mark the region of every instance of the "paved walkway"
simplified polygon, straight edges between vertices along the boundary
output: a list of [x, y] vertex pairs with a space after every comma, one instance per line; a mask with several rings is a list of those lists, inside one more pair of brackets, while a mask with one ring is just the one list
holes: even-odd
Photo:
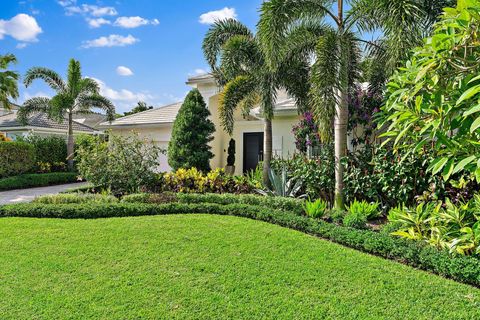
[[0, 192], [0, 205], [5, 204], [11, 204], [15, 203], [28, 202], [32, 201], [36, 197], [46, 195], [57, 194], [68, 189], [79, 187], [89, 184], [86, 182], [82, 182], [80, 183], [74, 183], [59, 185], [43, 187], [24, 189], [20, 189], [5, 191]]

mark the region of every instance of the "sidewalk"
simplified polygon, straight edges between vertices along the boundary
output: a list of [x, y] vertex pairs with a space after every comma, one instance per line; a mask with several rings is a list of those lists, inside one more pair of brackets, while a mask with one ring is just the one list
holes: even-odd
[[88, 184], [87, 182], [83, 182], [79, 183], [74, 183], [59, 185], [50, 186], [25, 189], [20, 189], [5, 191], [0, 192], [0, 205], [7, 204], [11, 204], [24, 202], [28, 202], [32, 201], [36, 197], [46, 195], [57, 194], [68, 189], [74, 188], [81, 187]]

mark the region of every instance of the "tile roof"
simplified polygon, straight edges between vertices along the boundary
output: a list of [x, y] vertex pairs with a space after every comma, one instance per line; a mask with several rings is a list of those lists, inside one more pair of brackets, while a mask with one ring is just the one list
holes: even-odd
[[189, 84], [198, 83], [202, 82], [202, 83], [206, 82], [210, 82], [214, 83], [215, 81], [214, 76], [210, 73], [205, 73], [207, 74], [203, 74], [195, 76], [188, 78], [187, 82], [185, 83]]
[[104, 122], [99, 125], [104, 128], [120, 126], [134, 126], [138, 125], [161, 124], [166, 124], [173, 123], [180, 108], [183, 102], [177, 102], [169, 105], [148, 110], [131, 115], [119, 118], [111, 122]]
[[97, 113], [90, 113], [86, 114], [77, 114], [73, 116], [73, 120], [79, 123], [83, 124], [92, 128], [97, 129], [101, 123], [105, 122], [107, 118], [107, 116], [103, 114]]
[[[63, 130], [68, 131], [68, 122], [66, 118], [61, 124], [53, 120], [49, 119], [45, 113], [37, 113], [33, 114], [28, 118], [27, 125], [24, 125], [17, 121], [17, 112], [15, 111], [10, 112], [10, 113], [0, 116], [0, 128], [23, 128], [27, 126], [32, 127], [51, 129]], [[73, 121], [73, 131], [79, 131], [92, 133], [96, 131], [92, 128], [83, 124]]]

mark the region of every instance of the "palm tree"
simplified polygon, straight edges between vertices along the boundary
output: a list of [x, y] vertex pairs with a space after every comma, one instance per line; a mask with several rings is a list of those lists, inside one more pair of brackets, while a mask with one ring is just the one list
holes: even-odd
[[296, 98], [298, 106], [306, 105], [306, 94], [308, 90], [308, 65], [306, 59], [291, 59], [278, 64], [277, 68], [269, 69], [259, 39], [246, 26], [234, 19], [228, 19], [214, 23], [206, 35], [203, 44], [204, 54], [218, 83], [224, 88], [221, 95], [219, 108], [222, 127], [231, 135], [233, 131], [234, 121], [234, 113], [237, 108], [241, 108], [244, 114], [259, 104], [264, 121], [264, 143], [263, 178], [265, 185], [269, 184], [269, 173], [272, 154], [272, 122], [277, 89], [284, 87], [286, 82], [293, 83], [288, 88], [288, 93]]
[[[329, 140], [332, 134], [332, 122], [335, 145], [335, 208], [343, 208], [343, 191], [344, 167], [341, 161], [347, 154], [348, 95], [360, 74], [359, 62], [362, 49], [366, 48], [368, 53], [375, 56], [374, 61], [383, 68], [384, 79], [375, 84], [382, 84], [402, 59], [407, 57], [411, 48], [421, 43], [423, 36], [429, 32], [442, 7], [449, 4], [455, 0], [428, 1], [422, 0], [354, 0], [350, 1], [351, 9], [345, 13], [345, 0], [270, 0], [263, 3], [259, 25], [259, 36], [270, 68], [275, 69], [280, 62], [293, 51], [308, 53], [312, 59], [310, 75], [310, 103], [319, 123], [322, 139]], [[292, 36], [292, 28], [308, 30], [315, 21], [322, 25], [322, 30], [318, 32], [304, 32], [300, 35]], [[382, 35], [376, 41], [365, 41], [360, 34], [380, 30]]]
[[27, 88], [35, 79], [43, 79], [52, 89], [56, 91], [56, 95], [52, 98], [42, 97], [36, 97], [26, 100], [23, 105], [19, 110], [17, 116], [20, 122], [26, 123], [30, 114], [38, 112], [44, 112], [50, 118], [62, 123], [68, 117], [68, 130], [67, 157], [69, 170], [73, 170], [74, 139], [73, 134], [73, 114], [87, 114], [92, 112], [91, 109], [96, 108], [105, 110], [108, 120], [113, 120], [115, 115], [115, 107], [109, 100], [99, 94], [99, 86], [96, 81], [90, 78], [82, 78], [80, 62], [71, 58], [68, 69], [67, 80], [65, 81], [55, 71], [41, 67], [35, 67], [28, 70], [23, 81]]
[[19, 96], [19, 94], [17, 82], [19, 78], [19, 74], [16, 72], [7, 70], [9, 65], [17, 62], [16, 57], [12, 54], [8, 54], [0, 57], [0, 70], [6, 70], [0, 72], [0, 105], [5, 109], [9, 110], [11, 106], [10, 105], [10, 99], [17, 99]]

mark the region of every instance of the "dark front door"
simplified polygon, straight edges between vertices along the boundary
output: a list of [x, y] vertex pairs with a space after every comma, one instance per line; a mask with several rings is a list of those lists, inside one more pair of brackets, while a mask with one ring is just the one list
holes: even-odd
[[254, 133], [244, 133], [243, 164], [243, 172], [245, 173], [256, 168], [259, 162], [263, 160], [263, 132], [256, 132]]

